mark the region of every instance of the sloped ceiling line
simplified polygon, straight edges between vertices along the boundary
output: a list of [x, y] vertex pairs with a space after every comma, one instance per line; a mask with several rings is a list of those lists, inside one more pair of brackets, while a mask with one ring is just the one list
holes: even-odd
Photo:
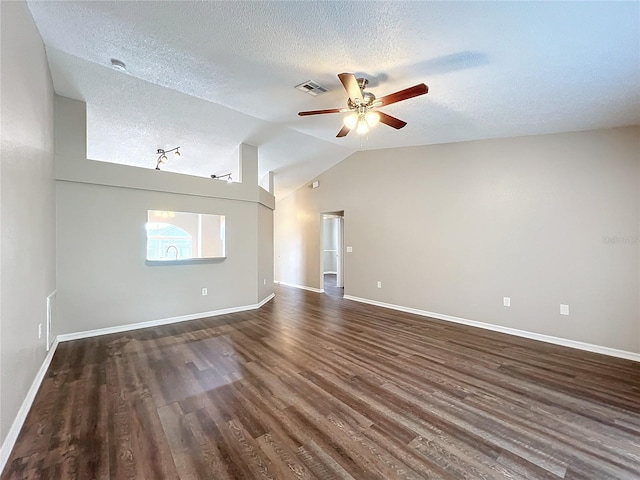
[[[185, 149], [182, 160], [166, 167], [181, 173], [205, 175], [233, 168], [233, 152], [242, 141], [260, 147], [260, 175], [276, 170], [276, 195], [281, 198], [357, 150], [364, 150], [623, 126], [640, 123], [640, 2], [359, 2], [341, 1], [245, 2], [29, 1], [29, 7], [45, 44], [56, 92], [87, 101], [89, 152], [95, 159], [151, 167], [154, 150], [179, 144]], [[363, 73], [370, 81], [369, 89], [378, 97], [423, 82], [430, 86], [430, 94], [385, 107], [385, 112], [409, 123], [402, 131], [380, 125], [366, 137], [334, 138], [342, 122], [339, 114], [300, 118], [297, 111], [342, 107], [347, 98], [335, 74], [342, 72]], [[293, 88], [306, 80], [315, 80], [330, 91], [314, 98]], [[126, 62], [128, 74], [110, 70], [111, 57]]]

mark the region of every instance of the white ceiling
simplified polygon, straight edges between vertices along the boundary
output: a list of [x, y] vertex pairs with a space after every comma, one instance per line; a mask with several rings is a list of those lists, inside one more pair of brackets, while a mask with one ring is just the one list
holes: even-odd
[[[181, 146], [183, 157], [169, 160], [164, 170], [199, 175], [237, 173], [236, 148], [243, 142], [259, 146], [260, 174], [275, 171], [276, 196], [284, 196], [357, 150], [439, 143], [640, 124], [640, 2], [350, 2], [346, 1], [258, 2], [29, 1], [29, 6], [46, 46], [55, 89], [60, 94], [88, 102], [88, 153], [94, 159], [155, 168], [155, 149]], [[383, 111], [409, 122], [402, 131], [379, 125], [363, 138], [352, 132], [347, 138], [334, 138], [341, 126], [341, 114], [298, 118], [297, 111], [343, 107], [347, 97], [336, 75], [348, 71], [370, 79], [369, 90], [379, 97], [422, 82], [430, 86], [430, 94], [385, 107]], [[312, 79], [331, 90], [313, 98], [293, 86]], [[126, 62], [127, 73], [114, 71], [109, 63], [113, 57]]]

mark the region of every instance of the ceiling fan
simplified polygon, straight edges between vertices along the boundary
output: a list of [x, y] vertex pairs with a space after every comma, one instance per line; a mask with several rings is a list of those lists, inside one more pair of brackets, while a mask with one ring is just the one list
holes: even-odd
[[428, 93], [428, 86], [422, 83], [377, 99], [372, 93], [363, 91], [369, 82], [365, 78], [356, 78], [354, 74], [341, 72], [338, 76], [349, 96], [346, 108], [338, 109], [330, 109], [298, 112], [298, 116], [306, 116], [333, 113], [351, 113], [344, 118], [344, 125], [335, 137], [345, 137], [354, 127], [359, 134], [367, 133], [370, 128], [380, 122], [397, 129], [404, 128], [406, 122], [377, 110], [377, 108], [395, 103]]

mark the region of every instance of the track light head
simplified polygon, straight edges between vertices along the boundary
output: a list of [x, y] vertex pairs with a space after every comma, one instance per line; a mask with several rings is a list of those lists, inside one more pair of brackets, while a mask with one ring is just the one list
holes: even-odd
[[172, 149], [166, 150], [158, 147], [156, 152], [158, 156], [156, 168], [156, 170], [160, 170], [160, 165], [165, 163], [168, 160], [167, 153], [174, 152], [175, 157], [180, 157], [179, 146]]
[[212, 174], [211, 177], [213, 179], [219, 179], [221, 180], [226, 178], [227, 183], [232, 183], [233, 181], [230, 173], [227, 174], [219, 175]]

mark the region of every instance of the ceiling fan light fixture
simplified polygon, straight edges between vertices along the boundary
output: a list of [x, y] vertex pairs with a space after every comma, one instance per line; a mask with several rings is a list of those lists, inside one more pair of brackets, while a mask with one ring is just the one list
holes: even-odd
[[366, 113], [365, 118], [366, 122], [369, 127], [373, 127], [378, 124], [380, 120], [380, 116], [378, 112], [372, 111], [370, 111]]
[[382, 112], [372, 111], [379, 107], [383, 107], [412, 98], [427, 94], [429, 90], [427, 85], [423, 83], [386, 95], [378, 99], [370, 92], [363, 91], [369, 82], [363, 78], [357, 78], [351, 73], [340, 73], [338, 77], [348, 95], [346, 108], [337, 108], [298, 112], [298, 116], [304, 116], [347, 112], [349, 114], [343, 118], [344, 125], [337, 134], [335, 138], [343, 138], [354, 128], [358, 134], [365, 134], [379, 122], [397, 130], [407, 126], [406, 122]]
[[358, 122], [358, 117], [357, 113], [353, 112], [355, 113], [351, 113], [344, 118], [344, 124], [347, 128], [352, 129], [353, 129], [357, 126]]
[[368, 133], [369, 129], [369, 127], [366, 120], [363, 117], [359, 119], [356, 131], [357, 131], [358, 134], [364, 134]]
[[177, 147], [174, 153], [174, 154], [176, 157], [180, 157], [181, 155], [179, 149], [179, 147]]

